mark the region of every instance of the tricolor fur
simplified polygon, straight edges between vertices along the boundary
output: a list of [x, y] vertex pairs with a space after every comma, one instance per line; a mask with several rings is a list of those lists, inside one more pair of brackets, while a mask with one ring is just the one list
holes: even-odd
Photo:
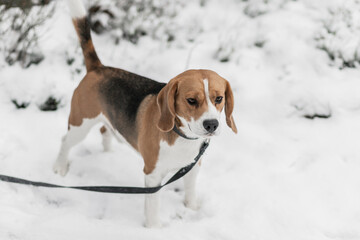
[[[86, 16], [85, 8], [79, 0], [68, 0], [73, 22], [83, 51], [87, 73], [74, 92], [72, 99], [68, 127], [68, 133], [63, 137], [62, 144], [58, 158], [54, 165], [54, 171], [62, 175], [66, 174], [68, 170], [68, 157], [70, 149], [85, 138], [90, 129], [97, 123], [101, 122], [105, 125], [100, 130], [103, 136], [103, 142], [104, 150], [108, 150], [110, 146], [111, 135], [122, 142], [126, 142], [141, 154], [144, 160], [145, 186], [152, 187], [160, 185], [161, 181], [170, 171], [177, 170], [192, 162], [194, 158], [198, 153], [201, 143], [206, 139], [218, 134], [219, 130], [220, 114], [225, 107], [226, 123], [236, 134], [237, 130], [232, 115], [234, 104], [232, 91], [229, 83], [213, 71], [207, 70], [188, 70], [171, 79], [167, 85], [120, 69], [103, 66], [96, 53], [91, 39], [89, 22]], [[161, 224], [158, 217], [159, 199], [159, 193], [146, 195], [145, 204], [146, 227], [156, 227]], [[185, 189], [185, 203], [188, 207], [196, 208], [195, 181], [199, 166], [197, 166], [184, 177]], [[173, 131], [175, 124], [186, 136], [196, 138], [198, 140], [189, 140], [181, 137]]]

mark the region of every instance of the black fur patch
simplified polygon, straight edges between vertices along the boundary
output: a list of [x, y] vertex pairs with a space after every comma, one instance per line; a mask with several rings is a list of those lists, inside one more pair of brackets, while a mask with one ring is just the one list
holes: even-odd
[[136, 136], [138, 133], [129, 133], [129, 131], [135, 131], [136, 117], [139, 106], [146, 96], [151, 95], [157, 95], [166, 84], [162, 83], [125, 71], [115, 69], [107, 68], [104, 81], [100, 85], [100, 93], [103, 100], [104, 108], [107, 112], [111, 122], [122, 135], [127, 136]]

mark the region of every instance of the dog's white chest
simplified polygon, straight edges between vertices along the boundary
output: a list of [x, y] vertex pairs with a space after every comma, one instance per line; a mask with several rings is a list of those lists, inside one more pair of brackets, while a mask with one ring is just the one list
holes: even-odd
[[172, 146], [167, 143], [168, 142], [162, 141], [160, 143], [160, 147], [159, 156], [156, 167], [156, 171], [161, 172], [165, 174], [170, 171], [177, 170], [188, 165], [193, 162], [195, 157], [199, 154], [199, 150], [204, 140], [200, 139], [194, 140], [189, 140], [179, 137]]

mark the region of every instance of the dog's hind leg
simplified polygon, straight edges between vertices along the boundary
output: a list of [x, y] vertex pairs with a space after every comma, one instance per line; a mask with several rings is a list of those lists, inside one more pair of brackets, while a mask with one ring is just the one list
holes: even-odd
[[112, 133], [111, 133], [109, 129], [108, 129], [105, 125], [101, 127], [100, 131], [102, 135], [102, 143], [104, 151], [107, 152], [111, 150]]
[[96, 118], [90, 119], [83, 119], [81, 125], [77, 126], [74, 126], [69, 123], [69, 128], [67, 133], [62, 139], [62, 141], [60, 151], [57, 159], [53, 167], [54, 172], [60, 174], [61, 176], [65, 176], [68, 171], [69, 167], [69, 163], [68, 159], [69, 153], [72, 147], [73, 147], [84, 139], [87, 135], [90, 130], [93, 126], [101, 121], [97, 116]]

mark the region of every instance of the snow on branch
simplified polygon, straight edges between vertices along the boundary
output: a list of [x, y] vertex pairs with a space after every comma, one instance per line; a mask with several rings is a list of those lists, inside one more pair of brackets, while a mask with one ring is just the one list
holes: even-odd
[[18, 0], [16, 1], [5, 1], [0, 7], [0, 39], [2, 43], [0, 50], [3, 53], [5, 61], [10, 65], [12, 65], [18, 61], [23, 68], [27, 68], [34, 64], [39, 64], [44, 58], [38, 45], [39, 35], [38, 28], [42, 26], [46, 20], [52, 16], [54, 12], [54, 5], [49, 0], [37, 1], [22, 1]]

